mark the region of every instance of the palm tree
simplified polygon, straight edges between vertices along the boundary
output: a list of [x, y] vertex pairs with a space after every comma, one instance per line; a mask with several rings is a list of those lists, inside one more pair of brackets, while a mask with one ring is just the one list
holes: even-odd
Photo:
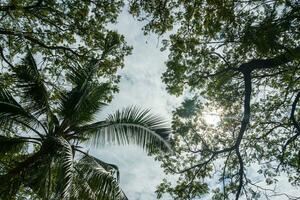
[[[71, 84], [69, 89], [58, 89], [58, 85], [51, 89], [39, 71], [36, 63], [30, 51], [19, 66], [12, 67], [12, 75], [14, 82], [14, 89], [0, 86], [0, 199], [21, 199], [28, 196], [32, 199], [91, 199], [95, 200], [122, 199], [127, 199], [118, 184], [119, 176], [118, 167], [96, 158], [83, 150], [83, 143], [91, 142], [97, 145], [116, 144], [121, 145], [132, 143], [139, 145], [147, 151], [155, 149], [168, 150], [167, 138], [170, 131], [162, 119], [150, 114], [148, 110], [143, 110], [136, 107], [127, 108], [110, 115], [104, 121], [92, 122], [96, 112], [106, 105], [103, 101], [110, 89], [110, 85], [106, 83], [100, 83], [94, 76], [98, 64], [90, 64], [84, 67], [80, 66], [71, 67], [65, 75]], [[54, 90], [59, 95], [53, 95]]]

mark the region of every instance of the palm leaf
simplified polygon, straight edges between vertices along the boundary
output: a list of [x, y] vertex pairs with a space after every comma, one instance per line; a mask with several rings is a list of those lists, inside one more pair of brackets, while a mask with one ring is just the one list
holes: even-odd
[[[120, 188], [118, 182], [114, 176], [114, 171], [111, 165], [90, 156], [85, 156], [81, 158], [75, 166], [77, 174], [81, 179], [84, 183], [77, 187], [77, 195], [78, 195], [77, 199], [82, 199], [88, 196], [93, 196], [94, 199], [99, 200], [106, 200], [110, 199], [119, 200], [127, 200], [126, 196]], [[86, 193], [90, 191], [90, 194]], [[80, 186], [84, 185], [84, 187]]]
[[16, 79], [16, 86], [21, 89], [22, 93], [22, 99], [28, 109], [38, 114], [40, 114], [44, 113], [49, 110], [49, 102], [48, 104], [49, 95], [43, 81], [43, 79], [40, 74], [37, 67], [36, 63], [30, 51], [28, 51], [27, 55], [23, 61], [22, 65], [17, 65], [17, 66], [13, 68], [14, 76]]
[[[51, 184], [52, 179], [51, 176], [51, 167], [52, 159], [50, 155], [46, 155], [42, 158], [44, 159], [39, 163], [33, 166], [28, 170], [26, 172], [26, 179], [24, 179], [24, 184], [29, 187], [30, 187], [33, 192], [41, 198], [44, 199], [48, 199], [49, 195], [52, 191]], [[54, 170], [56, 169], [52, 169], [52, 171]]]
[[61, 99], [60, 113], [63, 118], [69, 120], [71, 125], [84, 123], [93, 119], [95, 113], [102, 107], [106, 105], [106, 104], [102, 102], [104, 94], [107, 89], [107, 84], [97, 85], [98, 84], [86, 83], [79, 87], [79, 86], [74, 88], [69, 92], [65, 94], [62, 94]]
[[106, 101], [108, 95], [111, 91], [111, 85], [108, 83], [99, 83], [98, 80], [94, 80], [98, 66], [98, 61], [93, 61], [88, 64], [84, 66], [76, 65], [78, 66], [71, 66], [70, 69], [66, 75], [68, 80], [74, 85], [71, 91], [67, 92], [61, 94], [61, 100], [60, 113], [63, 118], [70, 120], [74, 124], [81, 124], [88, 121], [92, 120], [95, 113], [100, 110], [100, 108], [106, 105], [103, 101]]
[[75, 173], [73, 179], [73, 184], [74, 184], [72, 188], [72, 193], [70, 199], [71, 200], [85, 199], [86, 200], [97, 200], [97, 197], [95, 193], [91, 188], [89, 184], [88, 184], [86, 180], [85, 181], [81, 175], [82, 174]]
[[116, 175], [116, 178], [119, 183], [120, 181], [120, 174], [118, 166], [110, 163], [107, 163], [101, 160], [94, 157], [92, 158], [107, 171], [111, 172], [113, 174], [111, 175]]
[[98, 68], [96, 59], [95, 61], [91, 61], [89, 64], [82, 66], [79, 65], [75, 66], [70, 66], [69, 69], [68, 73], [66, 75], [68, 79], [73, 85], [78, 86], [82, 86], [88, 79], [88, 81], [92, 81], [94, 76], [96, 75], [97, 68], [97, 66]]
[[142, 110], [136, 107], [131, 107], [123, 109], [122, 111], [116, 111], [115, 114], [109, 115], [105, 121], [97, 122], [93, 124], [87, 125], [78, 128], [74, 131], [83, 134], [91, 135], [93, 141], [95, 145], [118, 144], [118, 145], [135, 144], [141, 146], [148, 151], [154, 148], [158, 148], [162, 150], [170, 150], [169, 145], [167, 141], [170, 133], [170, 128], [166, 125], [165, 121], [158, 117], [149, 113], [151, 110]]
[[72, 187], [72, 183], [74, 170], [73, 161], [74, 163], [73, 156], [73, 151], [71, 146], [68, 141], [61, 137], [56, 137], [55, 140], [59, 143], [60, 149], [58, 157], [59, 163], [60, 161], [60, 166], [57, 181], [57, 190], [54, 198], [63, 199], [69, 199]]
[[[42, 124], [37, 119], [23, 108], [11, 95], [7, 90], [0, 87], [0, 125], [1, 129], [5, 131], [6, 130], [11, 128], [13, 123], [20, 125], [20, 124], [26, 126], [31, 129], [34, 130], [34, 128], [32, 128], [34, 122], [35, 123]], [[38, 130], [34, 132], [38, 133]]]
[[[13, 197], [18, 196], [18, 192], [22, 191], [22, 188], [30, 187], [36, 194], [40, 194], [44, 187], [43, 184], [46, 177], [44, 172], [44, 168], [45, 162], [46, 164], [50, 155], [44, 154], [43, 155], [42, 159], [31, 159], [32, 158], [38, 155], [41, 156], [38, 152], [31, 155], [25, 155], [21, 153], [16, 155], [8, 154], [12, 160], [5, 160], [2, 164], [1, 168], [3, 175], [0, 175], [0, 199], [16, 199]], [[7, 138], [1, 137], [3, 141], [10, 141], [5, 144], [4, 148], [9, 147], [14, 149], [11, 150], [16, 151], [22, 147], [20, 142], [25, 142], [26, 140], [22, 138], [22, 140], [18, 138]], [[19, 158], [21, 161], [16, 160], [13, 158]], [[32, 160], [28, 163], [28, 158]], [[16, 145], [13, 148], [12, 145]]]

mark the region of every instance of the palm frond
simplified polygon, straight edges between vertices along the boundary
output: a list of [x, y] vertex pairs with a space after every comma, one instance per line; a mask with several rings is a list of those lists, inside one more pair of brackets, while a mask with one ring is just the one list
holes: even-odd
[[[5, 173], [0, 176], [0, 199], [15, 199], [14, 196], [19, 196], [18, 192], [22, 192], [23, 188], [32, 189], [30, 190], [35, 193], [33, 194], [42, 196], [43, 191], [45, 187], [45, 181], [47, 178], [45, 171], [45, 166], [48, 166], [50, 155], [48, 154], [41, 154], [40, 151], [34, 153], [30, 155], [30, 154], [25, 155], [21, 150], [18, 154], [9, 154], [12, 158], [12, 160], [6, 159], [2, 164], [0, 173]], [[14, 141], [13, 143], [18, 143], [18, 141]], [[27, 192], [26, 195], [30, 196]], [[13, 140], [10, 137], [9, 140]], [[8, 140], [7, 138], [3, 140]], [[1, 194], [3, 192], [3, 197]], [[1, 158], [5, 156], [1, 156]], [[16, 140], [16, 138], [13, 139]]]
[[66, 74], [67, 78], [72, 84], [76, 86], [80, 86], [84, 84], [87, 81], [91, 82], [96, 74], [96, 73], [98, 66], [96, 65], [97, 63], [96, 59], [95, 61], [91, 61], [89, 64], [82, 66], [78, 65], [74, 66], [70, 66], [69, 69], [68, 73]]
[[72, 187], [72, 183], [74, 170], [73, 162], [74, 164], [73, 155], [73, 151], [71, 146], [68, 141], [61, 137], [56, 137], [58, 138], [55, 138], [60, 145], [61, 150], [59, 152], [59, 160], [61, 164], [60, 170], [58, 175], [57, 184], [57, 191], [55, 195], [55, 198], [64, 199], [69, 199]]
[[16, 86], [21, 89], [22, 93], [21, 97], [26, 106], [29, 110], [38, 114], [42, 114], [49, 110], [49, 102], [48, 104], [49, 95], [47, 90], [44, 84], [43, 79], [38, 69], [35, 61], [30, 51], [29, 50], [21, 65], [18, 65], [13, 68], [14, 76], [16, 79]]
[[29, 128], [33, 130], [40, 135], [38, 131], [33, 128], [32, 129], [33, 124], [41, 124], [41, 122], [36, 118], [24, 109], [11, 95], [6, 89], [0, 87], [0, 126], [2, 130], [5, 130], [11, 128], [13, 123], [20, 125], [20, 124]]
[[113, 174], [111, 175], [116, 175], [117, 180], [119, 183], [120, 179], [119, 181], [120, 177], [120, 174], [118, 166], [110, 163], [107, 163], [90, 155], [87, 153], [76, 148], [75, 149], [75, 150], [83, 154], [85, 156], [80, 159], [82, 160], [89, 159], [89, 158], [96, 162], [100, 165], [107, 171], [111, 172]]
[[60, 109], [62, 118], [70, 120], [74, 124], [81, 124], [88, 121], [92, 120], [95, 113], [100, 110], [100, 108], [106, 105], [107, 98], [112, 91], [112, 87], [110, 83], [99, 83], [95, 78], [99, 63], [96, 59], [88, 64], [83, 66], [78, 65], [74, 66], [71, 66], [69, 70], [66, 75], [68, 80], [73, 84], [72, 90], [61, 94], [61, 104]]
[[71, 195], [70, 200], [77, 200], [81, 199], [90, 200], [97, 200], [97, 197], [95, 193], [91, 188], [87, 181], [83, 179], [81, 175], [77, 173], [75, 173], [73, 179], [73, 184], [72, 191]]
[[93, 119], [95, 113], [102, 107], [106, 105], [106, 104], [102, 102], [104, 96], [107, 89], [107, 84], [103, 84], [99, 85], [91, 83], [86, 83], [81, 86], [73, 88], [71, 91], [65, 94], [62, 94], [61, 99], [60, 113], [63, 118], [70, 121], [71, 125], [80, 124], [89, 121]]
[[[83, 181], [85, 181], [85, 187], [81, 187], [81, 184], [78, 188], [79, 199], [80, 199], [89, 194], [85, 194], [84, 189], [86, 192], [91, 190], [95, 200], [101, 200], [113, 199], [118, 200], [127, 200], [127, 198], [123, 191], [120, 188], [118, 182], [114, 176], [114, 172], [112, 171], [112, 167], [108, 164], [93, 157], [89, 156], [85, 156], [81, 158], [75, 166], [77, 174], [81, 179]], [[109, 168], [111, 170], [105, 170]]]
[[80, 127], [76, 130], [79, 134], [81, 133], [91, 135], [93, 141], [95, 145], [118, 144], [118, 145], [135, 144], [140, 146], [149, 151], [153, 150], [153, 148], [158, 148], [162, 150], [166, 151], [170, 149], [168, 142], [168, 137], [171, 131], [164, 120], [157, 116], [150, 114], [150, 110], [143, 110], [139, 108], [135, 107], [129, 107], [108, 116], [106, 120], [92, 124]]
[[116, 179], [119, 183], [120, 181], [120, 174], [118, 166], [110, 163], [107, 163], [101, 160], [94, 157], [92, 158], [107, 171], [111, 172], [113, 174], [111, 175], [116, 175]]
[[26, 177], [24, 180], [24, 185], [28, 186], [34, 193], [36, 195], [43, 199], [49, 199], [49, 196], [52, 191], [51, 190], [51, 180], [52, 182], [51, 175], [51, 166], [52, 160], [50, 155], [45, 155], [45, 156], [41, 162], [37, 165], [32, 166], [29, 170], [26, 171]]

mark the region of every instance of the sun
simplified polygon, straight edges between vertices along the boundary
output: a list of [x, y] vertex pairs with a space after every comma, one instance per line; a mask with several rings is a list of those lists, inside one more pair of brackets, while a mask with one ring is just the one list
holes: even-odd
[[202, 113], [204, 121], [209, 125], [213, 126], [217, 126], [221, 120], [221, 111], [217, 110], [210, 109]]

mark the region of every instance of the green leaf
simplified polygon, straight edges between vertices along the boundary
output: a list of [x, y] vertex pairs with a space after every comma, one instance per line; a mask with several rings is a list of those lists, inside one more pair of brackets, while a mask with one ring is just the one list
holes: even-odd
[[105, 121], [97, 122], [96, 123], [80, 127], [74, 130], [80, 133], [84, 132], [85, 134], [93, 137], [92, 140], [96, 146], [111, 144], [125, 145], [128, 144], [136, 144], [149, 151], [154, 148], [158, 148], [165, 151], [170, 150], [168, 142], [168, 137], [171, 132], [165, 121], [158, 117], [154, 115], [150, 114], [150, 110], [143, 110], [136, 107], [129, 107], [119, 111], [117, 111], [113, 114], [109, 115]]
[[[80, 184], [77, 188], [78, 192], [77, 194], [79, 199], [88, 196], [87, 191], [92, 191], [95, 200], [100, 200], [112, 199], [121, 200], [127, 200], [127, 198], [123, 192], [120, 188], [117, 179], [113, 176], [114, 172], [110, 169], [112, 169], [111, 165], [90, 156], [85, 156], [81, 158], [75, 166], [77, 174], [84, 184]], [[81, 186], [84, 185], [84, 187]]]
[[30, 124], [30, 122], [38, 122], [38, 120], [24, 109], [11, 95], [8, 91], [0, 87], [0, 126], [5, 130], [10, 123], [17, 123]]
[[27, 55], [23, 61], [22, 65], [18, 65], [13, 68], [14, 76], [16, 79], [16, 85], [22, 92], [22, 99], [30, 111], [35, 112], [38, 114], [41, 114], [49, 111], [49, 102], [48, 104], [49, 95], [47, 90], [44, 84], [44, 81], [40, 74], [38, 70], [37, 65], [29, 49]]
[[68, 141], [61, 137], [56, 137], [55, 139], [58, 143], [60, 146], [60, 148], [58, 156], [58, 160], [60, 164], [60, 167], [57, 182], [57, 190], [55, 196], [55, 198], [64, 199], [69, 199], [71, 194], [72, 186], [73, 182], [74, 168], [73, 151], [71, 146]]
[[101, 85], [85, 82], [82, 86], [78, 86], [74, 88], [69, 92], [65, 94], [62, 94], [61, 100], [60, 113], [63, 118], [69, 120], [70, 125], [76, 125], [84, 123], [89, 121], [93, 119], [95, 113], [102, 107], [106, 105], [106, 104], [102, 102], [102, 98], [104, 97], [107, 90], [107, 84], [99, 84]]

